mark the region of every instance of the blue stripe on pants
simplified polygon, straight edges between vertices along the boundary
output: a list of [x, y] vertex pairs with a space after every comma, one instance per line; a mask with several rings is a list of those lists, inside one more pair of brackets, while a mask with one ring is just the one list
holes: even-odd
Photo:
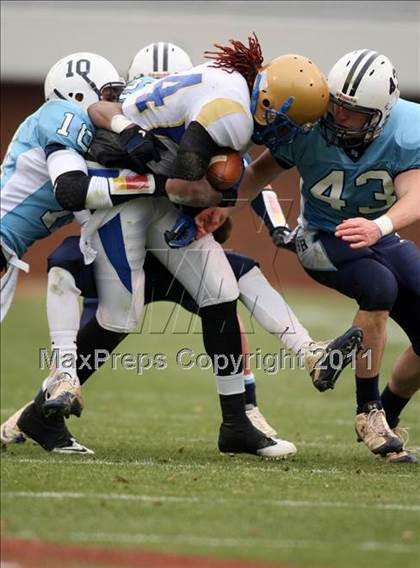
[[100, 228], [98, 231], [102, 244], [109, 260], [116, 271], [121, 281], [129, 292], [132, 293], [131, 270], [126, 254], [124, 240], [121, 226], [120, 215], [116, 215], [116, 216]]

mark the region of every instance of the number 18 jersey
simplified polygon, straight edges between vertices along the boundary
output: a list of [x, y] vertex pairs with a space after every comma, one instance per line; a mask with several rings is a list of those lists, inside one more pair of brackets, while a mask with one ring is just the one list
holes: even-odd
[[1, 240], [21, 258], [32, 243], [49, 235], [52, 231], [73, 220], [73, 216], [69, 211], [64, 211], [55, 198], [53, 187], [48, 171], [47, 156], [56, 150], [64, 149], [72, 149], [83, 155], [92, 141], [94, 128], [86, 112], [78, 106], [66, 101], [47, 101], [36, 112], [25, 119], [16, 132], [10, 144], [2, 165], [1, 178]]

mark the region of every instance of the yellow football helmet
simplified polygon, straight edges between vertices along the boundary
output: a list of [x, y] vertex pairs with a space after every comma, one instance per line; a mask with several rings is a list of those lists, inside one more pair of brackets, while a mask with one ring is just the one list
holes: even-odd
[[271, 148], [291, 142], [298, 133], [307, 131], [327, 112], [329, 97], [328, 85], [326, 78], [316, 65], [309, 58], [296, 54], [289, 54], [278, 57], [263, 67], [256, 77], [251, 95], [251, 110], [256, 124], [253, 139], [256, 144], [264, 144]]

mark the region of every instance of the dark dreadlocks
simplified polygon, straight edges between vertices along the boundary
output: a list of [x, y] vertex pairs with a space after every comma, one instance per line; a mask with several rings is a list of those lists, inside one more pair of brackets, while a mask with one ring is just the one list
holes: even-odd
[[231, 39], [229, 41], [233, 47], [225, 46], [218, 44], [213, 45], [221, 51], [215, 52], [206, 51], [204, 54], [206, 58], [215, 60], [213, 67], [225, 69], [229, 74], [237, 70], [246, 80], [251, 91], [255, 78], [261, 67], [263, 61], [263, 57], [261, 51], [261, 47], [255, 33], [253, 33], [253, 37], [248, 37], [248, 47], [239, 41]]

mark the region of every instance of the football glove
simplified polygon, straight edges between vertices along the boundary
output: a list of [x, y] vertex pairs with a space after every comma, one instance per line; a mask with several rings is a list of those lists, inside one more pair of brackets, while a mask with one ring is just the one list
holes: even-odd
[[145, 130], [136, 125], [122, 131], [120, 135], [120, 139], [123, 146], [127, 151], [131, 159], [137, 167], [136, 170], [139, 173], [145, 173], [149, 171], [147, 163], [151, 161], [159, 162], [161, 158], [160, 151], [167, 150], [166, 146], [155, 136], [152, 133]]
[[294, 232], [289, 227], [285, 226], [278, 226], [273, 229], [270, 234], [273, 242], [278, 248], [283, 248], [291, 251], [296, 253], [296, 247], [295, 236]]
[[181, 213], [171, 230], [165, 231], [164, 235], [165, 241], [171, 249], [175, 249], [182, 248], [188, 245], [195, 240], [196, 234], [196, 228], [194, 218], [186, 213]]

